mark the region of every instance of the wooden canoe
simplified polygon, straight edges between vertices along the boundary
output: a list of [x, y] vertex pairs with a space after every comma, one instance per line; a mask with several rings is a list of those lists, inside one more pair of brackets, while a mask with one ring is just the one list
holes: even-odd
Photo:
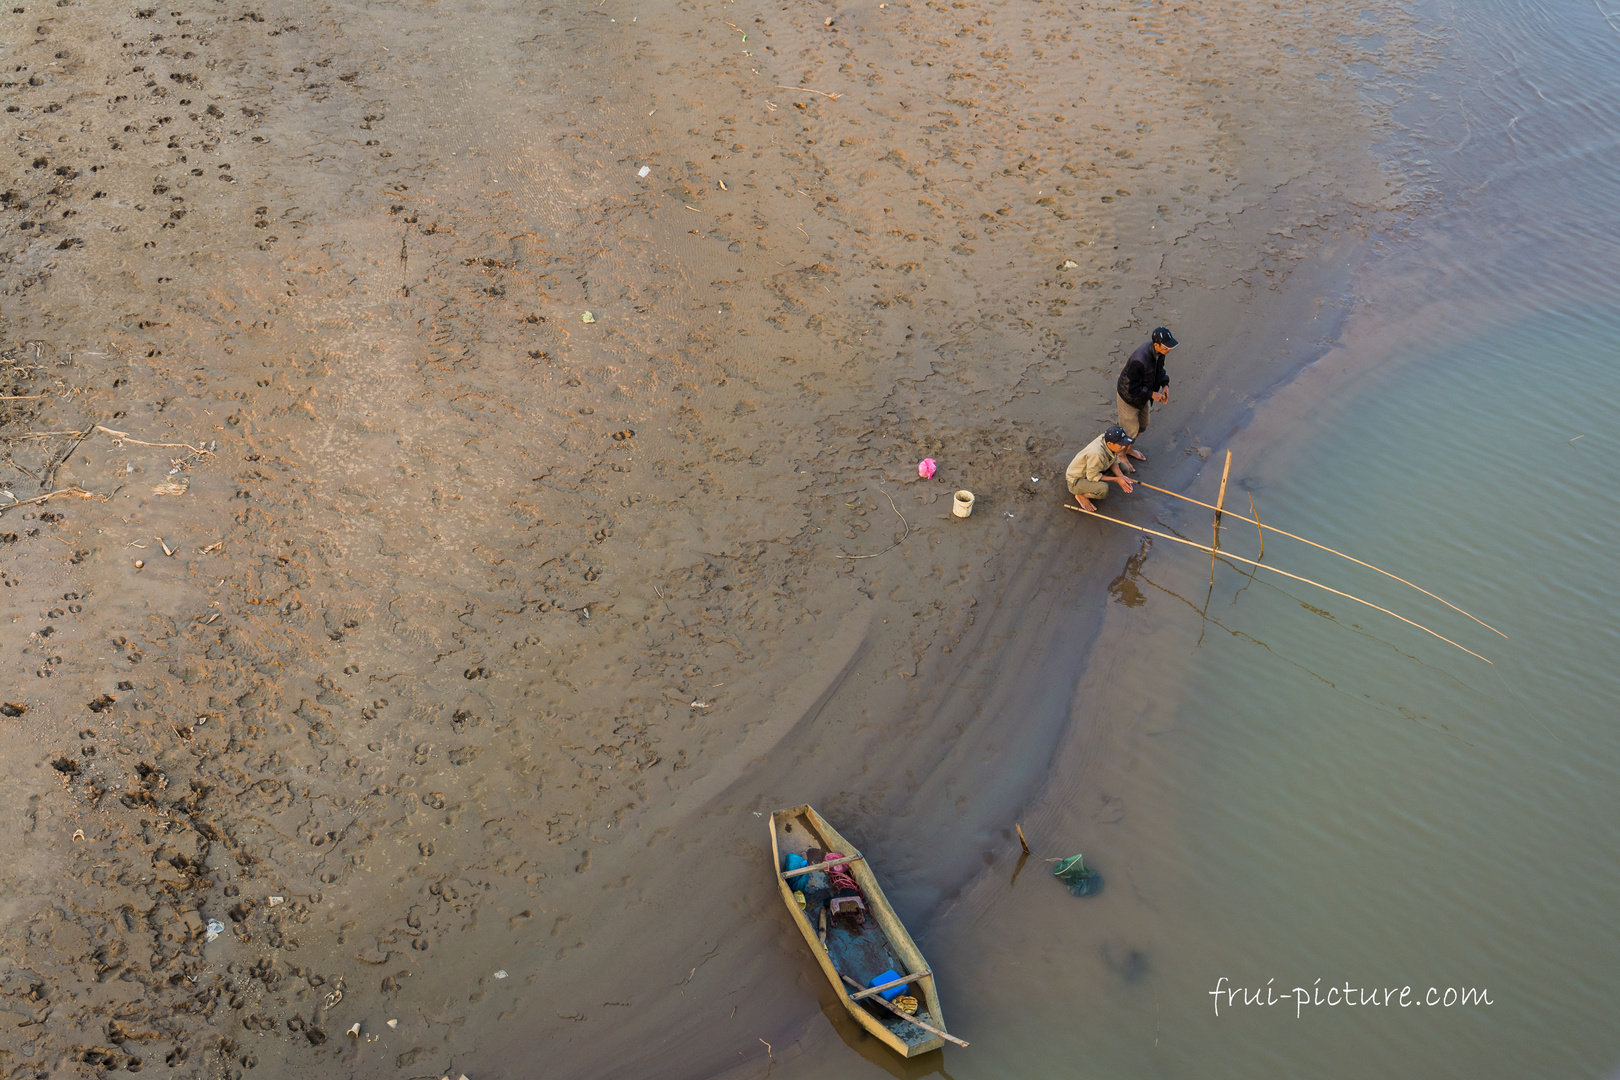
[[[919, 1000], [916, 1019], [942, 1033], [947, 1031], [936, 991], [935, 980], [923, 956], [886, 899], [870, 866], [855, 848], [807, 804], [773, 812], [770, 819], [772, 864], [779, 892], [793, 919], [844, 1006], [865, 1030], [903, 1056], [912, 1057], [944, 1047], [944, 1039], [870, 1000], [855, 1000], [861, 995], [845, 982], [846, 976], [864, 989], [878, 975], [891, 970], [912, 977], [905, 992]], [[871, 926], [856, 929], [848, 918], [830, 920], [824, 946], [818, 917], [825, 904], [800, 909], [793, 892], [807, 883], [809, 875], [784, 876], [784, 860], [790, 852], [806, 857], [811, 848], [856, 857], [841, 863], [855, 880], [866, 899]]]

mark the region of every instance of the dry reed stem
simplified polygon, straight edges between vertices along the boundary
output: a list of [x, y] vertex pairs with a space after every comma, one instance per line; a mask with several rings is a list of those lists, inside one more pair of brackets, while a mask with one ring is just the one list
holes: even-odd
[[[1256, 515], [1254, 519], [1247, 519], [1235, 513], [1236, 518], [1255, 524], [1260, 529], [1272, 531], [1344, 558], [1409, 586], [1467, 617], [1508, 640], [1508, 635], [1457, 606], [1403, 578], [1344, 553], [1278, 528], [1259, 523]], [[1211, 505], [1184, 495], [1143, 482], [1137, 481], [1142, 486], [1213, 510]]]
[[20, 506], [42, 503], [58, 497], [71, 497], [95, 499], [100, 497], [104, 502], [106, 497], [96, 495], [81, 488], [73, 487], [53, 491], [44, 495], [24, 500], [19, 500], [0, 507], [0, 514]]
[[137, 445], [165, 448], [186, 448], [195, 454], [204, 455], [211, 455], [212, 451], [202, 448], [194, 447], [189, 444], [181, 443], [157, 443], [147, 442], [133, 438], [126, 433], [113, 430], [97, 424], [93, 430], [105, 433], [119, 442], [127, 442]]
[[118, 431], [95, 424], [89, 431], [79, 431], [29, 432], [9, 437], [15, 439], [45, 438], [59, 436], [72, 436], [82, 440], [95, 432], [100, 432], [108, 435], [118, 442], [127, 442], [138, 445], [163, 448], [185, 448], [197, 455], [212, 455], [212, 451], [182, 443], [158, 443], [142, 441], [131, 437], [128, 433]]
[[832, 100], [836, 100], [844, 95], [837, 93], [829, 93], [802, 87], [779, 85], [775, 88], [780, 88], [801, 91], [827, 97]]
[[[1304, 577], [1252, 560], [1222, 552], [1222, 557], [1272, 571], [1294, 580], [1308, 584], [1372, 608], [1413, 626], [1489, 664], [1494, 664], [1485, 657], [1426, 627], [1378, 605]], [[1213, 553], [1213, 548], [1166, 533], [1153, 530], [1075, 506], [1066, 504], [1066, 508], [1158, 537]]]

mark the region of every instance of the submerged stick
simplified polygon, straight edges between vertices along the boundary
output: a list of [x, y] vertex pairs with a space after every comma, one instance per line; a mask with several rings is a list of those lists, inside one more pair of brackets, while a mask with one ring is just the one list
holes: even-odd
[[[1467, 617], [1508, 640], [1508, 635], [1450, 602], [1407, 580], [1373, 565], [1326, 546], [1273, 526], [1263, 525], [1256, 519], [1247, 519], [1235, 514], [1238, 519], [1257, 525], [1260, 529], [1272, 531], [1346, 559], [1409, 586]], [[1139, 485], [1204, 507], [1214, 509], [1211, 504], [1138, 480]]]
[[1257, 531], [1259, 538], [1259, 548], [1260, 546], [1259, 558], [1263, 560], [1264, 550], [1264, 528], [1259, 524], [1257, 510], [1251, 493], [1249, 493], [1249, 500], [1251, 503], [1251, 513], [1257, 526]]
[[[1278, 573], [1284, 576], [1316, 587], [1372, 608], [1413, 626], [1489, 664], [1494, 664], [1485, 657], [1426, 627], [1378, 605], [1304, 577], [1252, 560], [1222, 552], [1223, 557]], [[1166, 533], [1153, 530], [1075, 506], [1066, 504], [1066, 508], [1086, 514], [1158, 537], [1206, 551], [1213, 551], [1209, 547]]]
[[1214, 552], [1219, 550], [1219, 531], [1232, 458], [1232, 452], [1230, 448], [1226, 453], [1225, 460], [1213, 522], [1212, 533], [1210, 584], [1212, 588], [1214, 582], [1216, 558]]

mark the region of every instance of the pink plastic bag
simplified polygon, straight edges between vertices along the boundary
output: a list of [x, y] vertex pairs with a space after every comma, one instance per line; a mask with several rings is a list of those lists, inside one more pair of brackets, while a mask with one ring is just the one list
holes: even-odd
[[918, 464], [918, 470], [919, 476], [925, 479], [931, 479], [935, 474], [937, 467], [935, 459], [929, 458], [925, 458]]

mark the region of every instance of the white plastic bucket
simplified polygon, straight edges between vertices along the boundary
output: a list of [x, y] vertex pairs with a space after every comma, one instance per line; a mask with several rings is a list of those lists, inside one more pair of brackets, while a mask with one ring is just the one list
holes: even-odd
[[974, 494], [966, 489], [955, 491], [952, 507], [953, 515], [958, 518], [967, 518], [972, 512], [975, 500]]

